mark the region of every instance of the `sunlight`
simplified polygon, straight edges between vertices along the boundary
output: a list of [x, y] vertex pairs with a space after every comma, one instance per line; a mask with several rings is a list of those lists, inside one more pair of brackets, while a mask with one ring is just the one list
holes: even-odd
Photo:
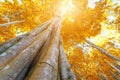
[[96, 3], [100, 1], [101, 0], [88, 0], [88, 7], [92, 9], [94, 9], [96, 5]]
[[4, 0], [0, 0], [0, 2], [4, 2]]
[[5, 42], [5, 41], [4, 37], [0, 35], [0, 43]]
[[61, 1], [61, 5], [60, 9], [59, 9], [61, 14], [59, 15], [62, 17], [68, 13], [70, 13], [75, 7], [75, 6], [72, 1], [73, 0], [66, 0], [62, 2]]
[[16, 32], [16, 36], [18, 36], [26, 33], [27, 32], [22, 32], [19, 28]]

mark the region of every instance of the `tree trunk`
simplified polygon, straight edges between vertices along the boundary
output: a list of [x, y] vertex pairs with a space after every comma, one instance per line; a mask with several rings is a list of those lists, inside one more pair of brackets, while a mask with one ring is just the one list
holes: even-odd
[[[68, 63], [62, 48], [62, 44], [60, 42], [60, 30], [61, 18], [57, 17], [51, 20], [47, 22], [46, 22], [40, 26], [39, 26], [30, 32], [26, 34], [29, 34], [27, 35], [23, 37], [23, 36], [16, 38], [10, 40], [5, 43], [1, 44], [0, 48], [2, 48], [2, 44], [3, 45], [6, 47], [1, 50], [1, 52], [0, 63], [0, 80], [25, 80], [23, 79], [30, 80], [76, 80], [75, 76], [72, 71], [70, 67], [69, 63]], [[10, 44], [13, 46], [5, 46], [8, 44]], [[65, 75], [64, 73], [65, 71]], [[64, 60], [61, 60], [62, 59]]]
[[65, 54], [64, 49], [62, 45], [62, 41], [60, 39], [60, 44], [59, 48], [60, 48], [59, 61], [59, 69], [57, 69], [61, 71], [59, 71], [60, 73], [60, 80], [76, 80], [76, 78], [72, 70], [71, 70], [69, 62], [68, 62]]
[[[51, 21], [44, 23], [46, 24], [42, 26], [42, 25], [36, 28], [32, 31], [29, 33], [28, 32], [29, 36], [28, 36], [24, 38], [23, 38], [19, 41], [13, 46], [9, 48], [9, 49], [2, 53], [0, 54], [2, 55], [4, 56], [0, 56], [0, 69], [1, 71], [1, 67], [11, 61], [11, 59], [13, 59], [15, 57], [24, 50], [28, 48], [29, 48], [30, 45], [36, 40], [38, 40], [36, 39], [44, 33], [40, 33], [42, 32], [46, 29], [52, 20], [49, 20]], [[10, 42], [9, 44], [11, 45]]]
[[97, 49], [104, 54], [108, 56], [114, 60], [119, 61], [120, 63], [120, 58], [117, 57], [108, 52], [100, 47], [96, 45], [88, 40], [84, 40], [93, 47]]
[[[1, 54], [14, 45], [14, 44], [18, 42], [23, 38], [28, 36], [30, 34], [26, 33], [28, 34], [24, 34], [16, 37], [5, 42], [1, 44], [0, 45], [0, 54]], [[3, 55], [0, 55], [0, 57], [1, 56]]]

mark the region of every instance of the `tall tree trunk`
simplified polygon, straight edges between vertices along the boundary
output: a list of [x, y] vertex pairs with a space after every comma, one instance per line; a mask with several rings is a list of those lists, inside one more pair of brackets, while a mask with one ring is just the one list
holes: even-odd
[[113, 60], [120, 61], [120, 58], [117, 57], [108, 52], [100, 47], [96, 45], [88, 40], [84, 40], [93, 47], [99, 50], [99, 51], [113, 59]]
[[60, 80], [76, 80], [76, 78], [72, 70], [71, 70], [69, 62], [68, 62], [65, 54], [64, 49], [62, 45], [62, 40], [60, 38], [60, 44], [59, 48], [60, 52], [59, 57], [59, 69], [58, 69], [60, 73]]
[[40, 53], [39, 52], [40, 56], [37, 62], [30, 75], [29, 74], [29, 78], [26, 80], [34, 80], [32, 79], [39, 80], [57, 80], [58, 72], [57, 74], [58, 70], [58, 64], [59, 48], [59, 37], [60, 27], [59, 27], [61, 22], [58, 20], [54, 26], [51, 27], [54, 27], [54, 30], [53, 30], [51, 35], [49, 35], [49, 39], [47, 40]]
[[11, 59], [12, 59], [18, 55], [20, 53], [31, 45], [40, 35], [41, 34], [42, 36], [41, 32], [43, 32], [48, 26], [52, 21], [51, 19], [50, 21], [46, 22], [45, 25], [42, 26], [42, 25], [36, 28], [28, 34], [30, 35], [28, 36], [24, 38], [23, 38], [19, 41], [13, 46], [9, 48], [9, 49], [2, 53], [0, 54], [4, 56], [0, 56], [0, 71], [3, 66], [4, 65], [11, 61]]
[[[63, 49], [61, 49], [62, 45], [60, 42], [60, 29], [61, 19], [58, 17], [56, 17], [49, 21], [48, 21], [40, 26], [39, 26], [30, 32], [26, 34], [28, 34], [28, 35], [23, 37], [23, 36], [9, 40], [8, 42], [1, 44], [2, 45], [3, 45], [7, 48], [2, 49], [1, 54], [2, 55], [0, 58], [0, 80], [24, 80], [22, 79], [31, 80], [74, 80], [76, 79], [74, 74], [73, 73], [67, 60], [64, 53], [63, 54]], [[12, 44], [12, 46], [5, 46], [8, 44]], [[1, 46], [0, 46], [1, 49], [3, 47]], [[65, 71], [65, 75], [64, 73]], [[61, 60], [62, 59], [64, 60]]]
[[30, 34], [26, 33], [28, 34], [24, 34], [16, 37], [9, 40], [4, 43], [0, 44], [0, 52], [1, 56], [0, 54], [1, 57], [3, 52], [4, 52], [11, 47], [16, 43], [18, 42], [23, 38], [28, 36]]

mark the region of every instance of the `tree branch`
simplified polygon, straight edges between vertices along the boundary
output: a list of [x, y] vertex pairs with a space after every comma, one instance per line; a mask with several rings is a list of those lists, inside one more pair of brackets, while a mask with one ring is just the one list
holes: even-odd
[[110, 72], [114, 78], [116, 80], [120, 80], [120, 79], [114, 72], [110, 71]]
[[120, 73], [120, 71], [117, 67], [110, 63], [111, 62], [106, 61], [110, 66]]
[[101, 80], [108, 80], [108, 79], [105, 74], [101, 73], [100, 76]]
[[7, 23], [1, 24], [0, 23], [0, 27], [7, 26], [18, 23], [24, 22], [24, 20], [19, 20], [21, 21], [15, 21]]

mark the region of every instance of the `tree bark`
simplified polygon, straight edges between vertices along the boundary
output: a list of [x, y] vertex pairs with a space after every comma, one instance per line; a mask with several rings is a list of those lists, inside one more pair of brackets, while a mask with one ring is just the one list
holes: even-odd
[[4, 43], [0, 44], [0, 55], [1, 57], [3, 52], [4, 52], [11, 47], [18, 42], [23, 38], [28, 36], [29, 34], [28, 33], [26, 34], [21, 35], [9, 40]]
[[[8, 63], [7, 66], [7, 68], [9, 64], [9, 68], [7, 69], [6, 70], [6, 66], [2, 67], [1, 71], [0, 72], [0, 77], [2, 80], [6, 80], [10, 78], [11, 77], [13, 79], [15, 79], [17, 75], [26, 64], [32, 59], [34, 59], [32, 58], [36, 55], [35, 54], [39, 48], [40, 46], [41, 48], [41, 44], [42, 45], [45, 38], [46, 37], [47, 39], [47, 34], [49, 34], [50, 30], [46, 31], [48, 30], [44, 31], [42, 31], [41, 34], [37, 35], [35, 39], [33, 40], [34, 39], [32, 38], [31, 44], [30, 45], [27, 41], [31, 38], [24, 38], [26, 39], [22, 41], [26, 41], [26, 45], [22, 44], [20, 45], [23, 47], [19, 47], [17, 51], [17, 53], [19, 49], [20, 50], [19, 54], [17, 55], [19, 56], [17, 56]], [[34, 40], [36, 39], [38, 40], [35, 41]], [[51, 28], [50, 26], [48, 29]], [[45, 26], [47, 26], [46, 23]], [[33, 43], [32, 41], [33, 41], [34, 41]], [[26, 46], [26, 49], [25, 47]]]
[[0, 71], [2, 67], [6, 64], [12, 60], [10, 59], [12, 59], [18, 55], [20, 53], [31, 45], [40, 35], [41, 34], [42, 36], [41, 32], [43, 32], [48, 26], [51, 22], [53, 20], [49, 20], [51, 21], [44, 23], [46, 24], [42, 26], [42, 25], [36, 28], [28, 34], [30, 34], [30, 35], [24, 38], [23, 38], [19, 41], [13, 46], [9, 48], [9, 49], [2, 53], [3, 56], [0, 56]]
[[54, 30], [52, 32], [51, 36], [49, 36], [49, 38], [46, 42], [41, 51], [39, 54], [40, 54], [40, 56], [37, 62], [36, 63], [36, 64], [31, 73], [27, 79], [28, 80], [34, 80], [32, 79], [39, 80], [57, 80], [58, 72], [58, 63], [59, 47], [59, 37], [60, 27], [59, 27], [61, 22], [58, 20], [56, 23], [58, 24], [54, 25]]
[[[6, 46], [6, 45], [11, 43], [12, 45], [13, 46], [6, 47], [2, 52], [2, 54], [6, 54], [1, 57], [0, 58], [0, 80], [25, 80], [23, 79], [30, 80], [76, 80], [75, 76], [72, 71], [69, 64], [65, 58], [66, 58], [62, 48], [62, 44], [60, 42], [60, 28], [61, 20], [58, 16], [57, 18], [53, 18], [53, 19], [39, 26], [27, 34], [30, 34], [19, 39], [18, 41], [18, 38], [14, 38], [3, 44], [2, 45]], [[1, 45], [0, 48], [2, 47]], [[64, 74], [65, 71], [65, 76]], [[64, 60], [61, 60], [62, 59]]]
[[60, 49], [59, 60], [59, 69], [58, 69], [60, 73], [60, 80], [76, 80], [76, 78], [70, 66], [69, 62], [68, 62], [65, 54], [64, 49], [62, 45], [62, 40], [60, 40], [60, 44], [59, 49], [60, 47], [59, 51]]

